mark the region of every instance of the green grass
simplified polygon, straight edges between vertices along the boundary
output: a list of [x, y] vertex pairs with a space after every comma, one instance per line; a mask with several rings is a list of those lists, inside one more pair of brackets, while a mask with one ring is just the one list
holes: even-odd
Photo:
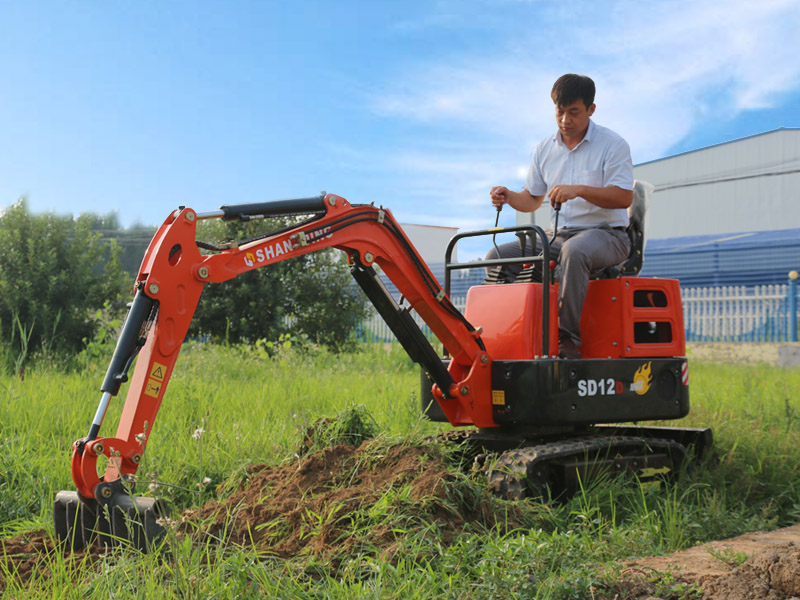
[[[336, 567], [309, 553], [282, 560], [261, 556], [255, 549], [170, 533], [162, 549], [147, 556], [115, 551], [102, 558], [102, 567], [72, 564], [56, 553], [47, 568], [25, 583], [6, 573], [6, 595], [16, 598], [213, 598], [588, 598], [599, 590], [613, 590], [618, 576], [613, 566], [620, 559], [671, 551], [757, 529], [777, 527], [800, 521], [800, 371], [760, 366], [732, 366], [691, 363], [692, 413], [679, 424], [714, 428], [716, 459], [683, 476], [678, 483], [655, 489], [620, 480], [593, 483], [565, 504], [511, 503], [487, 498], [496, 513], [515, 515], [495, 528], [467, 525], [459, 535], [446, 539], [435, 521], [426, 519], [425, 506], [410, 500], [402, 488], [388, 490], [375, 505], [354, 520], [352, 534], [369, 537], [369, 527], [389, 523], [397, 529], [398, 548], [392, 561], [368, 551], [347, 556]], [[153, 430], [140, 472], [140, 492], [150, 483], [180, 511], [213, 498], [220, 483], [236, 479], [248, 463], [275, 463], [292, 458], [312, 422], [363, 405], [369, 413], [346, 429], [382, 435], [388, 445], [397, 438], [417, 440], [447, 427], [419, 419], [418, 370], [398, 348], [369, 347], [362, 353], [342, 355], [287, 349], [270, 358], [261, 349], [189, 345], [184, 349]], [[0, 376], [0, 536], [9, 537], [27, 529], [51, 528], [52, 500], [59, 489], [73, 489], [69, 470], [71, 441], [86, 434], [100, 395], [97, 390], [106, 365], [96, 365], [79, 374], [39, 367], [29, 368], [24, 379]], [[458, 503], [487, 496], [478, 479], [459, 475], [447, 484]], [[697, 594], [666, 577], [656, 582], [664, 597], [691, 598]], [[326, 435], [344, 435], [335, 421], [315, 431], [314, 444], [324, 444]], [[114, 399], [102, 433], [112, 436], [122, 400]], [[309, 523], [336, 517], [309, 514]]]

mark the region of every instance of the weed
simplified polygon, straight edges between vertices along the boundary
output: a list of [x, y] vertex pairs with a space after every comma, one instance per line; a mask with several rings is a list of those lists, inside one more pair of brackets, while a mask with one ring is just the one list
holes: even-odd
[[712, 557], [734, 568], [738, 568], [748, 560], [749, 556], [743, 552], [736, 552], [733, 548], [728, 546], [719, 549], [709, 546], [705, 549]]
[[357, 446], [366, 440], [374, 437], [378, 430], [376, 422], [363, 405], [350, 408], [340, 413], [332, 419], [326, 418], [319, 419], [305, 429], [301, 446], [298, 451], [299, 455], [329, 447], [341, 444]]

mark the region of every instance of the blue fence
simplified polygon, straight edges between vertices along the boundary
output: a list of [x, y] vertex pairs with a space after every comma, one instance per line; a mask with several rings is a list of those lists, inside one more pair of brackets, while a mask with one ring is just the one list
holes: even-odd
[[775, 285], [747, 287], [733, 286], [706, 288], [693, 288], [682, 290], [686, 341], [735, 342], [778, 342], [797, 341], [797, 285], [792, 283], [787, 285]]
[[[800, 322], [797, 299], [798, 279], [794, 278], [784, 285], [706, 287], [683, 289], [682, 295], [686, 341], [719, 342], [798, 342], [798, 326]], [[387, 343], [395, 340], [394, 336], [378, 314], [374, 314], [363, 322], [359, 330], [359, 337], [366, 342]], [[434, 340], [430, 330], [419, 317], [413, 313], [417, 322], [429, 338]], [[455, 306], [463, 311], [465, 303], [465, 296], [451, 298]]]

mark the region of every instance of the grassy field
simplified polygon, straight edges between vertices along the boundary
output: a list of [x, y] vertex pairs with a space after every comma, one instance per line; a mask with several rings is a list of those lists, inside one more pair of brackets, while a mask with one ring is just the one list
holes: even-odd
[[[444, 505], [415, 499], [405, 487], [383, 490], [370, 507], [349, 518], [347, 536], [368, 541], [371, 528], [391, 523], [392, 553], [373, 551], [367, 546], [331, 561], [309, 549], [289, 557], [266, 556], [256, 548], [202, 535], [201, 529], [168, 534], [164, 546], [150, 556], [114, 551], [76, 565], [56, 552], [28, 580], [14, 575], [11, 560], [0, 563], [7, 598], [230, 598], [253, 597], [300, 598], [571, 598], [612, 597], [617, 574], [613, 565], [622, 558], [669, 552], [704, 541], [800, 522], [800, 371], [761, 366], [726, 366], [695, 361], [690, 368], [692, 412], [680, 425], [713, 427], [716, 446], [716, 459], [660, 489], [622, 481], [599, 482], [566, 503], [506, 502], [488, 497], [480, 479], [454, 472], [445, 480]], [[379, 434], [381, 453], [396, 444], [422, 445], [425, 435], [447, 429], [419, 418], [418, 371], [398, 348], [371, 347], [358, 354], [340, 355], [286, 348], [269, 358], [262, 348], [185, 346], [155, 425], [140, 472], [140, 492], [150, 486], [172, 503], [174, 515], [232, 493], [250, 464], [286, 465], [296, 461], [304, 430], [320, 417], [333, 417], [357, 406], [365, 406]], [[0, 537], [9, 540], [36, 529], [51, 530], [52, 500], [59, 489], [72, 489], [69, 464], [71, 442], [86, 433], [97, 404], [105, 363], [76, 374], [41, 367], [28, 370], [24, 379], [0, 376]], [[438, 516], [442, 507], [452, 512], [478, 506], [498, 517], [490, 521], [466, 520], [458, 531], [446, 528]], [[656, 583], [664, 598], [692, 598], [697, 593], [666, 578]], [[107, 417], [103, 434], [112, 436], [121, 403], [116, 399]], [[449, 465], [446, 448], [431, 451]]]

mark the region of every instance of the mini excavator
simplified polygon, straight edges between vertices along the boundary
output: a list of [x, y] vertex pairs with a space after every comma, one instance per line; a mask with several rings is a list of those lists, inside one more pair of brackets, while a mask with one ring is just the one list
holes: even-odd
[[[353, 277], [414, 362], [421, 366], [423, 411], [433, 421], [446, 421], [456, 428], [445, 435], [471, 449], [493, 492], [509, 499], [569, 493], [594, 472], [633, 473], [644, 479], [676, 471], [688, 455], [702, 455], [712, 443], [710, 430], [614, 424], [682, 418], [689, 412], [688, 374], [679, 283], [675, 280], [641, 278], [642, 219], [633, 219], [629, 232], [634, 249], [625, 264], [591, 282], [581, 322], [582, 358], [568, 361], [557, 357], [556, 288], [546, 233], [534, 224], [458, 234], [450, 241], [445, 258], [445, 287], [441, 286], [389, 210], [371, 205], [355, 205], [340, 196], [324, 193], [314, 197], [225, 206], [204, 214], [184, 206], [172, 212], [153, 236], [136, 278], [134, 296], [100, 389], [101, 399], [87, 435], [73, 443], [71, 470], [76, 490], [58, 492], [53, 506], [57, 539], [77, 550], [98, 540], [105, 545], [124, 544], [146, 551], [163, 536], [162, 518], [169, 514], [162, 500], [133, 496], [134, 479], [203, 289], [284, 260], [333, 247], [346, 253]], [[244, 220], [292, 216], [298, 223], [244, 242], [221, 248], [195, 239], [198, 220]], [[462, 238], [511, 232], [529, 247], [538, 239], [541, 252], [518, 258], [459, 262], [450, 260], [456, 243]], [[448, 298], [452, 271], [477, 267], [492, 269], [485, 285], [471, 287], [463, 314]], [[109, 403], [119, 392], [135, 362], [115, 436], [99, 435]], [[513, 261], [527, 266], [513, 284], [496, 273]], [[428, 326], [445, 350], [438, 353], [416, 322], [412, 310]], [[402, 295], [400, 303], [389, 293], [373, 267], [378, 266]]]

